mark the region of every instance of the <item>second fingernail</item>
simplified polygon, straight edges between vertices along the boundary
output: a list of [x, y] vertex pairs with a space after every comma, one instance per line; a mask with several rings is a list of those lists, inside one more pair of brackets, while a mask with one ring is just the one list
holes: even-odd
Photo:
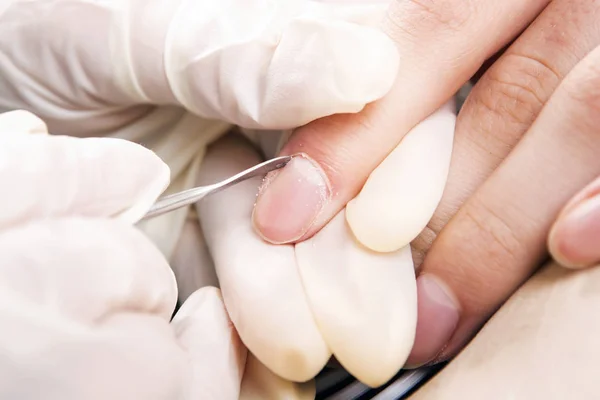
[[599, 195], [586, 200], [574, 207], [557, 221], [551, 233], [549, 243], [552, 255], [563, 265], [569, 267], [585, 267], [590, 266], [600, 261], [600, 195]]
[[415, 368], [423, 365], [433, 360], [443, 349], [454, 333], [460, 318], [459, 306], [457, 301], [446, 286], [436, 277], [430, 274], [423, 274], [417, 278], [417, 294], [418, 316], [415, 340], [411, 354], [407, 361], [406, 368]]
[[328, 182], [321, 168], [312, 160], [307, 157], [296, 156], [282, 169], [268, 174], [260, 190], [253, 214], [253, 221], [255, 228], [264, 239], [275, 244], [292, 242], [302, 237], [312, 225], [329, 199], [331, 192]]

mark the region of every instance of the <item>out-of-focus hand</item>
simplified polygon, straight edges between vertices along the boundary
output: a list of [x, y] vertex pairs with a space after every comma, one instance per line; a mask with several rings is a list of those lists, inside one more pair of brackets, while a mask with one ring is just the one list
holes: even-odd
[[169, 168], [149, 150], [125, 140], [102, 138], [83, 139], [45, 134], [45, 125], [31, 114], [19, 111], [0, 115], [0, 182], [5, 189], [0, 200], [0, 319], [1, 323], [0, 398], [85, 399], [238, 399], [246, 352], [230, 322], [217, 288], [205, 288], [193, 294], [170, 323], [177, 295], [174, 277], [163, 255], [131, 224], [143, 215], [169, 182]]

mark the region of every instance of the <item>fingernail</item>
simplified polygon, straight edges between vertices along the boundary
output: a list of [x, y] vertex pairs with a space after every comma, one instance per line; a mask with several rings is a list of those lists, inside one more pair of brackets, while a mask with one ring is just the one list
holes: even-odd
[[408, 359], [405, 368], [416, 368], [430, 362], [436, 358], [451, 338], [457, 326], [460, 316], [458, 303], [447, 287], [437, 278], [430, 274], [423, 274], [417, 278], [417, 291], [418, 317], [415, 340], [411, 354]]
[[552, 230], [549, 237], [549, 245], [550, 251], [554, 258], [565, 267], [578, 268], [590, 266], [596, 263], [600, 262], [600, 195], [586, 200], [575, 206], [557, 221]]
[[330, 197], [331, 190], [324, 173], [317, 163], [305, 156], [296, 156], [284, 168], [270, 173], [266, 177], [260, 190], [253, 214], [253, 221], [255, 228], [264, 239], [275, 244], [289, 243], [300, 239], [309, 229], [313, 224]]

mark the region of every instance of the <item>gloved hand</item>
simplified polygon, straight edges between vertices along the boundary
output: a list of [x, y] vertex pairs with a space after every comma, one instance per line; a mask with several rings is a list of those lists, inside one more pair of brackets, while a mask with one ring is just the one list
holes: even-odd
[[[241, 338], [251, 352], [272, 371], [286, 379], [302, 382], [312, 378], [321, 370], [332, 354], [356, 378], [371, 386], [379, 386], [391, 378], [404, 364], [412, 347], [416, 328], [417, 301], [415, 275], [409, 245], [389, 253], [375, 253], [357, 242], [345, 221], [345, 211], [341, 212], [312, 238], [295, 245], [273, 245], [262, 240], [253, 229], [251, 217], [261, 179], [256, 178], [205, 199], [197, 205], [206, 242], [213, 258], [225, 304]], [[199, 184], [207, 184], [234, 174], [260, 161], [259, 157], [249, 144], [239, 139], [225, 138], [210, 147], [199, 173]], [[434, 114], [410, 132], [402, 150], [409, 165], [427, 162], [413, 158], [410, 149], [420, 154], [439, 137], [443, 139], [441, 147], [452, 143], [455, 118], [455, 110], [450, 105]], [[414, 202], [428, 193], [427, 183], [405, 191], [404, 195]], [[307, 160], [296, 158], [280, 172], [285, 174]], [[401, 179], [411, 178], [405, 168]], [[313, 176], [308, 175], [303, 178], [311, 183]]]
[[84, 139], [46, 135], [44, 124], [30, 113], [17, 112], [0, 115], [0, 182], [5, 189], [0, 200], [0, 346], [0, 398], [12, 399], [85, 400], [103, 399], [238, 399], [246, 352], [227, 316], [218, 289], [204, 288], [193, 294], [170, 323], [177, 293], [174, 277], [164, 257], [132, 224], [144, 213], [169, 182], [169, 169], [154, 154], [138, 145], [119, 139]]
[[[333, 113], [356, 112], [369, 102], [383, 96], [393, 83], [398, 63], [395, 46], [376, 28], [387, 5], [325, 4], [305, 0], [275, 1], [271, 0], [214, 2], [185, 0], [163, 4], [157, 1], [55, 1], [10, 2], [0, 17], [0, 52], [6, 56], [0, 60], [0, 108], [27, 108], [40, 114], [57, 134], [84, 135], [122, 137], [151, 147], [171, 168], [173, 180], [170, 191], [183, 190], [201, 179], [213, 178], [227, 170], [211, 169], [199, 177], [204, 148], [235, 123], [249, 128], [287, 129]], [[243, 301], [257, 295], [258, 303], [246, 302], [247, 308], [234, 308], [236, 328], [244, 330], [247, 339], [260, 332], [261, 321], [251, 307], [274, 304], [283, 299], [277, 308], [258, 308], [270, 324], [261, 342], [252, 342], [258, 358], [281, 376], [296, 380], [311, 379], [332, 352], [351, 370], [365, 382], [376, 386], [400, 368], [413, 340], [416, 309], [413, 272], [409, 249], [397, 245], [389, 255], [378, 255], [357, 244], [343, 222], [344, 212], [340, 213], [327, 231], [313, 240], [319, 252], [311, 253], [307, 247], [301, 256], [303, 282], [308, 282], [306, 296], [303, 291], [293, 246], [278, 248], [265, 244], [253, 247], [258, 239], [251, 231], [250, 216], [256, 187], [247, 186], [238, 204], [244, 213], [225, 215], [230, 222], [214, 230], [208, 217], [204, 231], [218, 257], [219, 278], [226, 283], [232, 296], [241, 281], [232, 271], [264, 250], [270, 260], [248, 284], [260, 283], [238, 297]], [[422, 151], [433, 138], [441, 119], [445, 134], [435, 175], [434, 195], [420, 216], [434, 211], [437, 193], [441, 193], [451, 145], [453, 120], [446, 109], [428, 128], [412, 135], [406, 148], [418, 144]], [[149, 221], [142, 226], [170, 261], [187, 252], [177, 243], [187, 215], [186, 209]], [[251, 241], [241, 247], [235, 264], [228, 264], [231, 247], [223, 240], [222, 229], [235, 229], [242, 224]], [[302, 310], [286, 329], [286, 303]], [[266, 338], [278, 339], [270, 344], [284, 351], [269, 359], [265, 348]], [[412, 199], [429, 199], [429, 187], [419, 187]], [[178, 280], [190, 269], [190, 260], [182, 260]], [[280, 272], [290, 287], [267, 275], [271, 271]], [[225, 159], [233, 170], [243, 165], [229, 156]], [[315, 334], [294, 343], [306, 327]], [[340, 271], [349, 271], [345, 280], [335, 281]], [[403, 186], [410, 174], [405, 174], [395, 187]], [[262, 281], [272, 291], [260, 293]], [[419, 217], [410, 231], [428, 218]], [[330, 295], [337, 299], [326, 307]], [[226, 212], [221, 205], [213, 211]], [[204, 118], [225, 119], [225, 123]], [[336, 249], [325, 253], [325, 246]]]
[[[249, 128], [282, 129], [293, 128], [326, 115], [359, 111], [367, 103], [382, 97], [392, 87], [398, 64], [398, 56], [393, 42], [376, 27], [385, 14], [386, 4], [356, 4], [351, 1], [328, 3], [306, 0], [186, 0], [170, 1], [110, 0], [101, 2], [82, 0], [9, 0], [0, 7], [0, 111], [27, 109], [41, 117], [55, 134], [118, 137], [134, 141], [150, 148], [170, 166], [172, 178], [168, 192], [184, 190], [194, 183], [206, 146], [236, 124]], [[172, 262], [189, 209], [182, 209], [141, 224], [141, 228], [148, 234], [167, 258]], [[175, 265], [178, 280], [199, 279]], [[198, 232], [197, 226], [188, 226], [185, 231]]]
[[201, 117], [221, 120], [248, 128], [290, 129], [334, 113], [358, 112], [367, 103], [382, 97], [391, 87], [398, 67], [398, 55], [392, 41], [376, 27], [384, 17], [385, 4], [365, 5], [336, 3], [331, 4], [308, 0], [204, 0], [152, 1], [140, 0], [113, 0], [98, 2], [82, 0], [43, 0], [25, 1], [11, 0], [0, 7], [0, 72], [1, 107], [33, 109], [45, 121], [65, 123], [69, 121], [86, 121], [87, 133], [102, 131], [130, 122], [144, 114], [144, 108], [126, 109], [141, 104], [179, 105]]

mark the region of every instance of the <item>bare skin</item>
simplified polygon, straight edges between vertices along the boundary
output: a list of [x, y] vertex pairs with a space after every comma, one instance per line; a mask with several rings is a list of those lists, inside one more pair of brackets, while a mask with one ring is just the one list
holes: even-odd
[[409, 399], [414, 400], [459, 400], [550, 399], [597, 399], [600, 350], [598, 339], [600, 332], [600, 319], [594, 317], [600, 307], [600, 268], [596, 267], [575, 272], [564, 269], [555, 263], [549, 263], [517, 291], [484, 327], [468, 346], [440, 373]]

